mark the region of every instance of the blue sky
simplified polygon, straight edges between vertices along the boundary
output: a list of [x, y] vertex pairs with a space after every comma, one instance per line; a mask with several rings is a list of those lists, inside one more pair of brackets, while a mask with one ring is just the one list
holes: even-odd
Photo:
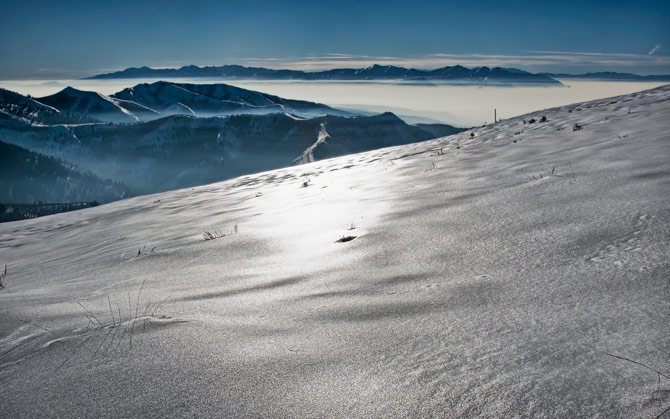
[[502, 65], [534, 71], [578, 72], [610, 70], [651, 74], [670, 74], [670, 1], [570, 1], [554, 2], [522, 1], [511, 2], [482, 0], [478, 2], [458, 1], [266, 1], [260, 0], [232, 1], [89, 1], [0, 1], [3, 17], [0, 27], [0, 57], [0, 78], [63, 78], [80, 77], [133, 66], [172, 67], [190, 64], [203, 65], [241, 64], [281, 68], [317, 69], [337, 67], [360, 67], [375, 63], [431, 68], [447, 65]]

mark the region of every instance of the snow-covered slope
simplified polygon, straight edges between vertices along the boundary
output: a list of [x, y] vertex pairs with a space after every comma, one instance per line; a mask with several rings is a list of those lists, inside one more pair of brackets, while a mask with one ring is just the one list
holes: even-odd
[[48, 106], [33, 99], [11, 91], [6, 89], [0, 88], [0, 120], [4, 124], [9, 123], [22, 125], [25, 124], [59, 124], [82, 123], [93, 122], [95, 119], [80, 115], [76, 115], [62, 112], [52, 106]]
[[[670, 376], [670, 118], [670, 86], [650, 91], [543, 111], [441, 139], [363, 153], [234, 179], [227, 182], [130, 199], [77, 212], [0, 225], [0, 265], [8, 264], [0, 296], [0, 417], [442, 417], [653, 418], [670, 408], [670, 382], [626, 357]], [[204, 230], [222, 237], [203, 241]]]
[[275, 96], [255, 91], [240, 88], [225, 84], [193, 84], [159, 81], [150, 84], [142, 83], [114, 94], [114, 98], [136, 102], [160, 112], [162, 116], [177, 114], [183, 114], [206, 117], [208, 116], [238, 114], [262, 114], [284, 112], [304, 117], [311, 117], [324, 114], [337, 115], [351, 115], [347, 112], [331, 108], [322, 104], [296, 100], [285, 99]]
[[71, 87], [67, 87], [61, 91], [52, 95], [36, 99], [41, 103], [48, 105], [64, 113], [68, 113], [77, 114], [93, 118], [99, 121], [119, 123], [127, 123], [136, 122], [143, 119], [159, 117], [158, 113], [146, 107], [128, 100], [120, 100], [94, 92], [78, 90]]

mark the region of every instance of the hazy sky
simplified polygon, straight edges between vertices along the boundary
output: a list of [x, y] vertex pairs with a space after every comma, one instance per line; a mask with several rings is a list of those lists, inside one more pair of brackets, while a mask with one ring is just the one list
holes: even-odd
[[670, 74], [670, 1], [562, 1], [558, 2], [524, 1], [375, 1], [289, 1], [250, 0], [222, 1], [67, 1], [1, 0], [2, 20], [0, 27], [0, 78], [73, 78], [135, 66], [172, 67], [189, 64], [204, 65], [241, 64], [281, 68], [311, 69], [337, 67], [360, 67], [375, 63], [387, 63], [433, 69], [445, 65], [505, 65], [536, 71], [630, 71], [642, 74]]

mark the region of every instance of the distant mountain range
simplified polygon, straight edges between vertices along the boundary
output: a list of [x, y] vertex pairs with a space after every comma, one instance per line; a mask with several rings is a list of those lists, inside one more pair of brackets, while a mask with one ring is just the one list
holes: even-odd
[[326, 158], [426, 140], [459, 132], [464, 130], [443, 124], [408, 125], [392, 113], [369, 116], [356, 116], [321, 104], [285, 99], [223, 84], [203, 85], [158, 82], [151, 84], [141, 84], [109, 96], [69, 88], [50, 96], [34, 99], [0, 88], [0, 152], [4, 162], [0, 172], [0, 201], [16, 203], [110, 201], [134, 194], [150, 193], [214, 182], [238, 176]]
[[153, 69], [148, 67], [134, 68], [129, 68], [122, 71], [92, 76], [88, 79], [160, 78], [211, 78], [234, 79], [291, 80], [393, 80], [420, 81], [447, 81], [456, 83], [471, 84], [501, 83], [506, 84], [538, 84], [561, 85], [559, 81], [547, 75], [530, 73], [519, 69], [497, 67], [493, 68], [485, 67], [467, 68], [459, 65], [443, 67], [433, 70], [408, 69], [403, 67], [374, 65], [369, 67], [359, 69], [347, 68], [313, 72], [308, 72], [296, 70], [279, 70], [255, 67], [248, 67], [237, 65], [231, 65], [200, 67], [193, 65], [172, 69]]

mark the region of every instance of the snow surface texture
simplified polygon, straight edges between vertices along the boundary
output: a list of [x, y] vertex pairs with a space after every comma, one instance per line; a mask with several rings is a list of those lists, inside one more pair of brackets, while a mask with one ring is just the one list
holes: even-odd
[[[670, 382], [650, 370], [607, 354], [633, 359], [669, 375], [670, 365], [670, 85], [650, 91], [543, 111], [436, 140], [363, 153], [234, 179], [211, 185], [134, 198], [86, 210], [0, 225], [0, 264], [9, 264], [0, 297], [0, 417], [561, 417], [652, 418], [670, 411]], [[204, 241], [203, 231], [219, 238]]]

